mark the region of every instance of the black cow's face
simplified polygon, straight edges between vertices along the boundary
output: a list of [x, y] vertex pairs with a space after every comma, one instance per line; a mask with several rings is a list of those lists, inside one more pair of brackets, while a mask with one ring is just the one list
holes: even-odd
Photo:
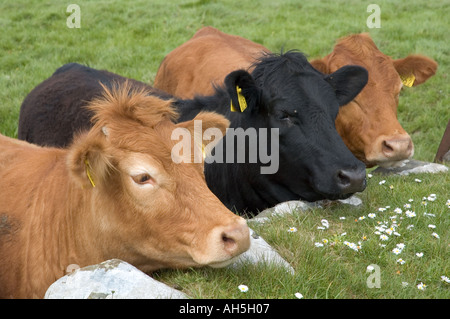
[[353, 99], [367, 83], [367, 72], [364, 68], [356, 66], [343, 67], [331, 75], [325, 75], [315, 70], [300, 53], [289, 52], [281, 56], [273, 56], [263, 59], [256, 67], [252, 75], [244, 71], [235, 71], [226, 78], [225, 83], [235, 105], [239, 102], [234, 92], [237, 84], [247, 101], [248, 107], [242, 114], [241, 126], [259, 128], [278, 128], [279, 136], [279, 169], [274, 175], [259, 175], [259, 183], [267, 183], [268, 192], [279, 194], [281, 200], [299, 198], [310, 201], [345, 198], [356, 192], [363, 191], [366, 185], [365, 176], [365, 165], [354, 157], [336, 131], [335, 120], [340, 107]]

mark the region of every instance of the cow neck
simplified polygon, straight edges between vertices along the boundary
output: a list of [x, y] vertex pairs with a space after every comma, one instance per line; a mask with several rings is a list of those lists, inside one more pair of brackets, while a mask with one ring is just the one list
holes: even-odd
[[[36, 261], [41, 259], [41, 263], [48, 271], [52, 271], [54, 276], [58, 278], [66, 274], [70, 265], [82, 267], [91, 264], [102, 261], [99, 253], [93, 253], [99, 250], [94, 247], [101, 238], [92, 235], [92, 227], [98, 224], [92, 212], [94, 210], [92, 190], [83, 188], [69, 177], [65, 159], [63, 156], [59, 161], [55, 162], [43, 178], [38, 188], [34, 206], [34, 216], [39, 216], [40, 220], [32, 219], [31, 224], [32, 231], [28, 231], [30, 238], [30, 247], [39, 247], [35, 252], [29, 251], [28, 260]], [[45, 205], [37, 203], [45, 197]], [[40, 246], [38, 240], [42, 240]]]
[[26, 168], [18, 166], [15, 172], [16, 185], [27, 185], [26, 189], [18, 186], [17, 191], [22, 190], [22, 194], [18, 194], [16, 201], [12, 201], [15, 207], [22, 215], [16, 214], [21, 220], [21, 226], [18, 235], [22, 238], [16, 242], [21, 244], [12, 248], [14, 258], [17, 262], [17, 274], [21, 289], [12, 293], [17, 297], [26, 296], [43, 297], [48, 286], [65, 274], [71, 265], [86, 266], [82, 264], [89, 259], [80, 252], [89, 250], [89, 240], [96, 242], [94, 238], [88, 238], [86, 233], [81, 227], [73, 226], [91, 223], [92, 219], [82, 207], [86, 207], [88, 196], [84, 196], [81, 187], [70, 179], [66, 163], [66, 154], [64, 150], [54, 149], [53, 151], [45, 152], [36, 151], [33, 158], [23, 160], [22, 166], [29, 166], [32, 162], [40, 168], [33, 172], [33, 178], [28, 178], [28, 175], [22, 173]]

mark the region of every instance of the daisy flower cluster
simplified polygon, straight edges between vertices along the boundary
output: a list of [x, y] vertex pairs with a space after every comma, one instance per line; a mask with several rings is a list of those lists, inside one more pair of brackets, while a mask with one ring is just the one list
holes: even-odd
[[[436, 214], [428, 213], [428, 208], [432, 207], [431, 203], [437, 200], [437, 194], [430, 194], [416, 201], [412, 198], [408, 199], [405, 203], [396, 207], [387, 206], [381, 207], [366, 215], [350, 219], [357, 223], [363, 223], [369, 226], [375, 222], [372, 234], [369, 232], [361, 237], [355, 242], [348, 240], [346, 231], [339, 234], [334, 233], [327, 238], [326, 234], [331, 225], [326, 219], [322, 219], [317, 229], [323, 231], [324, 237], [319, 241], [314, 241], [314, 246], [318, 248], [328, 247], [345, 247], [357, 252], [361, 252], [366, 241], [376, 241], [379, 247], [386, 250], [386, 254], [396, 256], [395, 263], [400, 266], [407, 264], [413, 259], [417, 261], [424, 257], [424, 252], [415, 250], [414, 244], [408, 244], [408, 239], [413, 231], [415, 226], [419, 226], [422, 230], [424, 221], [430, 231], [430, 235], [436, 239], [440, 239], [440, 236], [436, 230], [436, 225], [432, 223]], [[421, 282], [415, 286], [420, 290], [425, 290], [427, 286], [425, 283]], [[449, 283], [449, 278], [445, 276], [441, 276], [441, 281], [445, 283]], [[338, 220], [344, 221], [350, 218], [341, 215]], [[446, 206], [450, 209], [450, 198], [446, 202]], [[382, 185], [386, 184], [386, 180], [382, 180], [379, 184]], [[416, 179], [417, 184], [421, 182], [421, 180]], [[402, 286], [409, 285], [405, 281]], [[409, 250], [405, 253], [407, 245]], [[408, 232], [408, 236], [402, 236], [407, 234]], [[389, 188], [392, 190], [393, 186]]]

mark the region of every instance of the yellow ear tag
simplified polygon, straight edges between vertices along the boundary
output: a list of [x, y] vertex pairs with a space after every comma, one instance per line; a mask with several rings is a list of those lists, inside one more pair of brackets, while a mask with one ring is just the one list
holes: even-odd
[[[241, 112], [245, 112], [244, 111], [247, 107], [246, 99], [245, 98], [242, 93], [242, 89], [238, 86], [236, 86], [237, 95], [240, 109]], [[232, 102], [231, 103], [231, 111], [234, 112], [238, 112], [239, 110], [234, 106]]]
[[202, 149], [203, 161], [206, 157], [206, 148], [205, 144], [202, 144]]
[[96, 187], [91, 174], [91, 167], [88, 160], [86, 158], [84, 162], [85, 163], [86, 171], [87, 176], [90, 182], [93, 187]]
[[404, 76], [400, 75], [403, 85], [407, 86], [408, 87], [412, 87], [414, 83], [415, 79], [415, 78], [414, 74], [412, 74], [408, 76]]

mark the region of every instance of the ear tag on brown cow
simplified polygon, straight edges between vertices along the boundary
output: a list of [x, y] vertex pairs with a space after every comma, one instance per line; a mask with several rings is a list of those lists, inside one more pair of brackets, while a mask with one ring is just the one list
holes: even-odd
[[415, 78], [414, 74], [409, 74], [411, 75], [405, 76], [400, 75], [403, 85], [407, 86], [408, 87], [412, 87], [414, 83], [415, 79]]
[[206, 157], [206, 148], [205, 144], [202, 144], [202, 151], [203, 161]]
[[[245, 98], [242, 93], [242, 89], [238, 86], [236, 86], [237, 95], [240, 109], [241, 112], [245, 112], [244, 111], [247, 107], [247, 103]], [[234, 106], [232, 102], [231, 103], [231, 111], [234, 112], [238, 112], [239, 110]]]
[[96, 187], [94, 181], [92, 177], [91, 171], [91, 167], [89, 162], [86, 158], [84, 162], [85, 163], [86, 171], [87, 176], [90, 182], [93, 187]]

